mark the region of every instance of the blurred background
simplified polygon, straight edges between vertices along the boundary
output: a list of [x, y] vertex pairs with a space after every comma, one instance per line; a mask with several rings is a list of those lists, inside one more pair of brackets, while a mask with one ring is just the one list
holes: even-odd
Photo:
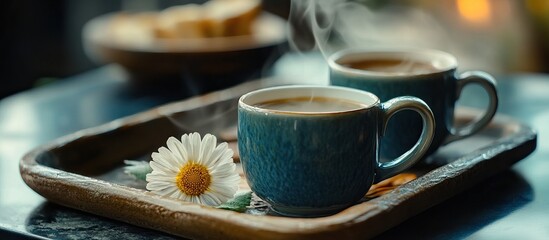
[[[462, 64], [463, 69], [473, 68], [488, 71], [494, 74], [503, 74], [521, 72], [538, 72], [549, 73], [549, 0], [453, 0], [443, 1], [421, 0], [388, 1], [376, 0], [359, 0], [354, 1], [367, 7], [368, 14], [359, 13], [359, 21], [355, 29], [363, 29], [357, 39], [367, 38], [372, 40], [372, 36], [383, 36], [375, 39], [396, 44], [403, 43], [441, 49], [455, 54]], [[171, 6], [189, 3], [201, 3], [205, 1], [147, 0], [44, 0], [40, 1], [22, 0], [2, 0], [1, 15], [1, 36], [0, 41], [1, 55], [1, 76], [0, 99], [20, 91], [36, 87], [96, 68], [104, 63], [91, 61], [85, 53], [82, 42], [82, 28], [92, 18], [108, 13], [123, 10], [132, 11], [161, 10]], [[314, 43], [309, 23], [293, 20], [291, 26], [291, 47], [288, 51], [312, 51], [319, 45]], [[291, 7], [302, 6], [310, 1], [272, 0], [263, 0], [263, 9], [286, 19], [291, 15]], [[350, 18], [347, 23], [354, 21]]]

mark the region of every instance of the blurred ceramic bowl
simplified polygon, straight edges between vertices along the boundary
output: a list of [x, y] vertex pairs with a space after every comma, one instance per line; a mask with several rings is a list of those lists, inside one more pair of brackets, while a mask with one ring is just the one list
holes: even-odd
[[154, 39], [130, 28], [124, 32], [116, 33], [110, 30], [115, 20], [126, 13], [115, 13], [97, 17], [89, 21], [83, 29], [83, 40], [86, 53], [93, 60], [99, 63], [116, 63], [122, 66], [128, 72], [130, 80], [138, 84], [159, 84], [171, 81], [183, 81], [185, 86], [197, 87], [201, 93], [224, 88], [234, 85], [258, 75], [266, 64], [271, 63], [280, 55], [282, 46], [286, 44], [286, 27], [285, 20], [277, 16], [263, 12], [257, 17], [252, 26], [252, 34], [240, 36], [188, 39]]

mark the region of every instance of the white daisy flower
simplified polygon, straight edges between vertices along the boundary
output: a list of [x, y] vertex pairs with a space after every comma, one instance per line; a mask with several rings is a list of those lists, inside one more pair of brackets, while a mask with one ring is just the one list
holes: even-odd
[[152, 153], [152, 161], [149, 163], [153, 171], [146, 176], [147, 185], [147, 189], [157, 194], [179, 199], [190, 202], [212, 206], [216, 206], [232, 198], [238, 189], [240, 178], [236, 170], [236, 166], [232, 159], [233, 151], [228, 148], [228, 144], [224, 142], [218, 145], [216, 137], [210, 134], [206, 134], [202, 140], [199, 133], [193, 133], [189, 135], [185, 134], [181, 137], [181, 141], [171, 136], [167, 141], [167, 147], [160, 147], [157, 152]]

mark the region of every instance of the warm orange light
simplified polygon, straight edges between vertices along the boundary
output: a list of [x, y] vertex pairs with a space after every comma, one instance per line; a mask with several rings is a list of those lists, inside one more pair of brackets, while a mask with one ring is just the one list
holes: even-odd
[[486, 23], [490, 21], [492, 13], [492, 11], [489, 0], [456, 0], [456, 3], [459, 14], [466, 20], [472, 23], [479, 24]]

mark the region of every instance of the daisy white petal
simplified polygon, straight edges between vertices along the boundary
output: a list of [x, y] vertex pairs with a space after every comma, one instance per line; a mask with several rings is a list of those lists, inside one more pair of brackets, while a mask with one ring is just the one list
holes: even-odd
[[[201, 197], [205, 205], [215, 206], [220, 204], [221, 202], [216, 201], [216, 199], [213, 198], [208, 194], [206, 193], [201, 196], [203, 197]], [[218, 200], [220, 199], [217, 199], [217, 201]]]
[[165, 167], [167, 166], [162, 165], [156, 161], [151, 161], [149, 164], [150, 166], [153, 170], [153, 172], [160, 172], [166, 174], [171, 173], [175, 173], [174, 169], [170, 167]]
[[206, 166], [210, 165], [212, 161], [212, 159], [210, 159], [210, 157], [215, 149], [215, 145], [217, 141], [216, 137], [210, 134], [206, 134], [202, 140], [201, 144], [201, 148], [199, 156], [199, 159], [201, 159], [201, 163]]
[[170, 196], [171, 198], [175, 198], [180, 199], [182, 194], [181, 193], [181, 192], [176, 189], [177, 190], [173, 192]]
[[201, 198], [198, 196], [191, 196], [192, 201], [191, 199], [191, 201], [195, 203], [202, 204]]
[[212, 168], [211, 172], [214, 173], [219, 176], [223, 176], [228, 175], [232, 173], [235, 173], [236, 169], [236, 164], [232, 163], [234, 162], [228, 162], [230, 163], [226, 163], [218, 165], [218, 167], [214, 168]]
[[212, 184], [210, 189], [220, 188], [231, 190], [236, 189], [239, 187], [237, 186], [231, 186], [235, 183], [237, 183], [241, 180], [239, 179], [233, 178], [233, 176], [229, 177], [219, 178], [214, 179], [216, 180], [219, 181], [214, 184]]
[[159, 153], [157, 152], [153, 152], [151, 155], [152, 160], [157, 163], [157, 164], [162, 166], [167, 169], [171, 169], [171, 164], [169, 164], [165, 158]]
[[192, 202], [192, 199], [190, 195], [182, 194], [182, 198], [179, 198], [182, 200], [188, 202]]
[[235, 181], [234, 179], [223, 179], [227, 182], [225, 183], [216, 185], [212, 185], [211, 190], [213, 192], [223, 193], [224, 195], [231, 196], [231, 197], [235, 194], [238, 189], [238, 185], [239, 181]]
[[149, 174], [146, 176], [146, 180], [149, 181], [158, 181], [163, 182], [167, 184], [171, 184], [171, 182], [175, 181], [175, 178], [171, 176], [167, 176], [166, 174]]
[[168, 148], [176, 157], [175, 159], [177, 163], [181, 165], [181, 163], [182, 165], [184, 160], [188, 159], [186, 150], [182, 147], [182, 143], [177, 139], [173, 137], [171, 137], [167, 140], [167, 144]]
[[[150, 168], [156, 167], [166, 172], [174, 172], [174, 168], [172, 163], [162, 154], [160, 152], [164, 152], [165, 153], [163, 149], [166, 149], [162, 147], [163, 148], [159, 148], [159, 152], [158, 152], [153, 153], [151, 156], [153, 161], [152, 161], [148, 164], [152, 167]], [[157, 163], [155, 165], [157, 166], [153, 166], [153, 162]]]
[[159, 152], [165, 162], [166, 163], [170, 165], [168, 166], [174, 168], [180, 165], [176, 159], [176, 156], [168, 149], [164, 147], [162, 147], [158, 149]]
[[[213, 151], [211, 156], [210, 157], [214, 163], [217, 163], [221, 157], [228, 148], [228, 144], [226, 142], [222, 142], [224, 143], [219, 144]], [[232, 161], [232, 155], [231, 157], [231, 163]]]
[[190, 136], [191, 143], [192, 149], [192, 155], [191, 160], [196, 162], [200, 162], [201, 161], [200, 156], [200, 149], [202, 146], [202, 142], [200, 139], [200, 134], [198, 133], [192, 133]]
[[166, 188], [158, 190], [159, 195], [165, 196], [169, 196], [173, 194], [173, 193], [177, 191], [177, 189], [173, 188]]
[[209, 191], [204, 194], [206, 197], [207, 195], [207, 197], [212, 199], [216, 204], [217, 205], [218, 205], [229, 199], [227, 199], [223, 201], [220, 197], [221, 196], [219, 196], [215, 194], [210, 191]]
[[228, 162], [233, 162], [232, 157], [234, 154], [233, 150], [231, 149], [226, 149], [223, 153], [223, 154], [216, 163], [217, 164], [222, 164]]
[[187, 160], [191, 158], [192, 153], [192, 149], [191, 142], [189, 136], [190, 135], [184, 134], [181, 138], [181, 147], [186, 150], [187, 156]]
[[194, 149], [196, 148], [194, 144], [193, 137], [192, 133], [191, 135], [190, 133], [187, 138], [187, 143], [186, 143], [188, 147], [187, 150], [188, 156], [187, 160], [189, 161], [193, 161], [199, 156], [195, 156], [194, 153]]
[[229, 197], [227, 198], [233, 197], [236, 192], [237, 189], [231, 188], [229, 188], [225, 185], [213, 185], [211, 188], [211, 192], [214, 193], [218, 194], [218, 196], [222, 196]]
[[153, 182], [149, 182], [146, 186], [146, 189], [150, 191], [154, 191], [163, 189], [168, 188], [173, 188], [173, 184], [171, 184], [167, 182], [161, 181], [157, 181], [153, 180]]

